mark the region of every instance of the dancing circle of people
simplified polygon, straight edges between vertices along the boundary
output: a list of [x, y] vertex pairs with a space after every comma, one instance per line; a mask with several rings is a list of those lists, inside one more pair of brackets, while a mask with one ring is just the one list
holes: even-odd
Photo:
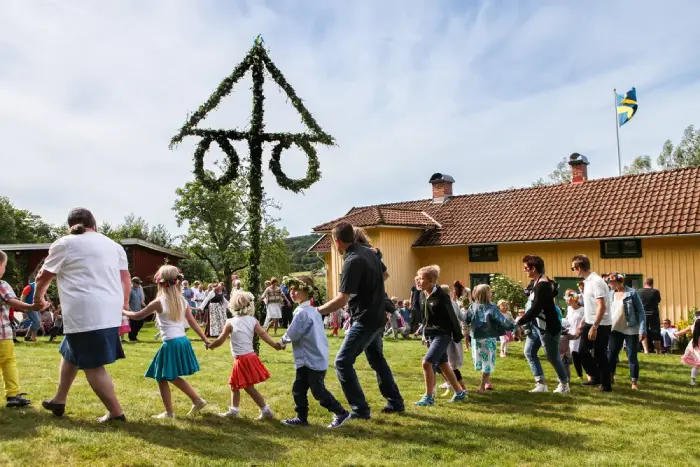
[[[437, 398], [436, 374], [441, 374], [450, 404], [467, 399], [467, 387], [461, 372], [465, 348], [470, 350], [475, 370], [482, 373], [478, 393], [492, 390], [499, 341], [501, 357], [507, 357], [508, 343], [518, 337], [524, 341], [524, 353], [535, 381], [534, 393], [550, 391], [538, 353], [541, 347], [559, 382], [553, 393], [570, 393], [571, 363], [584, 384], [608, 392], [612, 391], [620, 351], [626, 347], [632, 389], [639, 390], [639, 346], [651, 332], [648, 316], [662, 299], [650, 279], [640, 292], [626, 286], [624, 274], [610, 273], [604, 278], [592, 271], [589, 258], [580, 254], [572, 258], [571, 268], [581, 279], [577, 290], [567, 290], [562, 294], [567, 304], [566, 318], [554, 300], [559, 295], [558, 284], [547, 276], [543, 259], [533, 254], [523, 257], [523, 272], [531, 282], [524, 291], [528, 303], [514, 318], [505, 299], [492, 304], [492, 289], [484, 283], [469, 291], [458, 280], [451, 287], [439, 284], [440, 267], [429, 266], [418, 269], [410, 300], [389, 299], [383, 286], [388, 274], [380, 249], [373, 248], [364, 232], [343, 221], [335, 226], [331, 237], [344, 260], [338, 294], [322, 306], [311, 276], [272, 278], [259, 299], [265, 305], [267, 320], [262, 326], [255, 316], [255, 297], [236, 280], [228, 301], [222, 283], [211, 285], [205, 293], [198, 281], [192, 289], [176, 267], [164, 264], [156, 273], [157, 297], [146, 305], [140, 278], [130, 276], [126, 254], [120, 245], [99, 233], [93, 213], [78, 207], [68, 214], [69, 234], [54, 242], [39, 274], [29, 290], [19, 300], [6, 282], [0, 280], [0, 360], [8, 407], [24, 407], [31, 403], [20, 390], [8, 308], [31, 312], [46, 308], [45, 295], [51, 281], [57, 278], [64, 338], [59, 348], [61, 359], [58, 388], [52, 398], [41, 402], [44, 409], [63, 417], [71, 387], [80, 369], [108, 412], [98, 422], [127, 421], [105, 366], [125, 357], [120, 336], [135, 340], [143, 320], [153, 314], [162, 344], [144, 375], [157, 381], [165, 411], [153, 418], [174, 418], [171, 385], [183, 392], [193, 402], [188, 416], [202, 411], [208, 404], [185, 379], [201, 369], [186, 331], [190, 327], [211, 351], [228, 342], [234, 362], [229, 380], [231, 404], [220, 416], [233, 419], [240, 416], [241, 391], [246, 392], [260, 409], [259, 420], [274, 419], [274, 413], [256, 387], [271, 375], [254, 350], [255, 335], [278, 352], [291, 343], [296, 373], [292, 388], [296, 416], [280, 421], [287, 426], [308, 426], [308, 393], [333, 415], [329, 428], [338, 428], [353, 419], [370, 419], [371, 411], [354, 367], [357, 357], [364, 352], [386, 402], [381, 412], [389, 414], [405, 412], [405, 403], [383, 351], [384, 334], [410, 338], [418, 335], [427, 348], [422, 364], [425, 391], [414, 406], [435, 406]], [[332, 328], [335, 337], [342, 326], [346, 334], [335, 359], [335, 371], [347, 403], [347, 409], [324, 385], [329, 363], [329, 348], [324, 321]], [[700, 364], [700, 316], [691, 326], [675, 334], [693, 333], [681, 361], [691, 367], [691, 382], [694, 386]], [[276, 335], [280, 322], [288, 328], [278, 342], [268, 333], [271, 327]], [[0, 251], [0, 279], [4, 275], [7, 256]], [[297, 305], [291, 317], [292, 302]]]

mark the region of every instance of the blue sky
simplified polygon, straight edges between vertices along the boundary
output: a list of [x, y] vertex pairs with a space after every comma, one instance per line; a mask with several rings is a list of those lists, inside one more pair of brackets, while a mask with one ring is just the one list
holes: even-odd
[[[2, 194], [54, 223], [60, 223], [71, 206], [85, 205], [102, 220], [118, 222], [131, 212], [178, 232], [171, 210], [175, 189], [191, 178], [193, 141], [187, 140], [173, 152], [167, 145], [189, 112], [195, 110], [247, 52], [256, 34], [263, 33], [271, 56], [323, 128], [337, 139], [338, 147], [319, 149], [323, 179], [301, 196], [283, 191], [266, 171], [264, 186], [284, 206], [277, 215], [292, 234], [305, 234], [313, 226], [339, 216], [353, 206], [430, 197], [429, 176], [438, 171], [455, 177], [455, 193], [462, 194], [525, 186], [549, 173], [561, 158], [577, 151], [589, 157], [591, 179], [617, 175], [612, 89], [638, 88], [639, 112], [620, 132], [624, 165], [640, 154], [658, 155], [665, 140], [678, 142], [686, 125], [700, 123], [700, 27], [700, 2], [675, 0], [666, 2], [442, 1], [152, 1], [95, 2], [72, 0], [4, 2], [0, 16], [0, 147], [5, 175]], [[250, 81], [246, 78], [205, 124], [228, 128], [245, 125], [250, 109]], [[270, 131], [301, 131], [300, 120], [276, 88], [267, 87], [267, 126]], [[284, 152], [282, 164], [289, 176], [302, 177], [306, 160], [295, 150]]]

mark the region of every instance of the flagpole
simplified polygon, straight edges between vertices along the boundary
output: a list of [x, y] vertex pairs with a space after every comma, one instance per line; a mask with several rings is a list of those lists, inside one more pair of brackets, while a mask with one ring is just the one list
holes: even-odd
[[620, 143], [619, 136], [619, 119], [617, 109], [618, 106], [616, 89], [614, 89], [614, 100], [615, 118], [615, 122], [617, 142], [618, 169], [618, 176], [622, 176], [621, 163]]

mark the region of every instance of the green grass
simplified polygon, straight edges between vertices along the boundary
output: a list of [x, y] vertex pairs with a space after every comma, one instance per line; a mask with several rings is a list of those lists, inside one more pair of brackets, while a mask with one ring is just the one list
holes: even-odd
[[[372, 421], [354, 421], [335, 431], [325, 429], [331, 416], [311, 399], [310, 427], [294, 429], [272, 422], [257, 422], [257, 409], [248, 397], [243, 395], [241, 420], [220, 419], [214, 414], [227, 408], [230, 394], [226, 385], [232, 361], [227, 347], [208, 353], [200, 343], [193, 342], [203, 370], [187, 380], [211, 403], [204, 415], [188, 418], [189, 401], [180, 392], [174, 392], [177, 420], [154, 420], [149, 417], [163, 411], [156, 383], [142, 376], [160, 344], [152, 340], [153, 328], [145, 327], [141, 334], [143, 343], [126, 346], [127, 359], [109, 367], [129, 423], [102, 427], [94, 421], [104, 410], [82, 375], [78, 376], [69, 399], [66, 418], [58, 419], [40, 409], [40, 399], [52, 396], [57, 382], [58, 345], [45, 342], [17, 346], [22, 389], [35, 401], [31, 409], [0, 409], [0, 465], [227, 465], [470, 465], [699, 465], [700, 389], [688, 387], [689, 369], [680, 365], [678, 356], [641, 356], [642, 392], [633, 392], [626, 383], [628, 372], [623, 360], [614, 393], [606, 394], [575, 386], [572, 395], [527, 394], [533, 383], [519, 345], [513, 345], [508, 359], [499, 359], [494, 376], [495, 392], [482, 396], [470, 394], [468, 402], [453, 406], [440, 399], [436, 408], [415, 408], [412, 403], [423, 393], [420, 361], [424, 350], [417, 341], [385, 341], [385, 351], [408, 407], [405, 416], [390, 416], [379, 413], [383, 403], [375, 379], [363, 356], [358, 361], [358, 373], [373, 411]], [[294, 416], [290, 390], [294, 373], [290, 348], [278, 353], [264, 345], [262, 357], [273, 378], [258, 387], [279, 418]], [[342, 402], [346, 402], [331, 368], [326, 385]], [[471, 391], [475, 389], [478, 377], [470, 365], [462, 369]], [[331, 338], [331, 355], [335, 355], [341, 341]], [[553, 370], [546, 364], [545, 373], [553, 383]]]

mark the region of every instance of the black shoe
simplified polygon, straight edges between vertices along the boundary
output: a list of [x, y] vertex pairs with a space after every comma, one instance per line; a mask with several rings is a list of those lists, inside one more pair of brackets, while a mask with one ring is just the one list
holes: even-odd
[[109, 414], [104, 415], [104, 416], [97, 419], [98, 423], [102, 423], [119, 422], [127, 422], [126, 418], [124, 414], [117, 416], [112, 416]]
[[14, 408], [25, 407], [31, 404], [31, 400], [21, 397], [27, 394], [22, 393], [15, 396], [6, 398], [6, 407], [10, 408]]
[[595, 380], [591, 380], [582, 383], [582, 386], [598, 386], [601, 384], [597, 381]]
[[405, 411], [405, 407], [403, 406], [397, 408], [390, 406], [386, 406], [382, 409], [381, 413], [387, 414], [404, 413]]
[[612, 392], [612, 387], [608, 387], [600, 386], [599, 389], [600, 392]]
[[65, 411], [65, 404], [61, 404], [55, 403], [50, 400], [46, 400], [42, 402], [42, 407], [47, 410], [52, 412], [54, 416], [60, 417], [64, 415]]
[[307, 420], [303, 420], [298, 417], [296, 417], [291, 419], [281, 420], [281, 424], [288, 426], [307, 426], [309, 425]]
[[360, 415], [352, 412], [350, 418], [353, 420], [369, 420], [371, 419], [371, 415], [367, 414], [368, 415]]
[[18, 340], [19, 339], [13, 338], [13, 343], [15, 344], [19, 344], [22, 342]]

